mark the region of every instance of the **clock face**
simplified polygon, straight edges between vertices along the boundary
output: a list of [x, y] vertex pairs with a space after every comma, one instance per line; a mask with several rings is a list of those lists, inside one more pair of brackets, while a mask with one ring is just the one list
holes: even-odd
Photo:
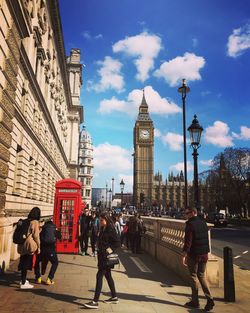
[[149, 130], [145, 129], [141, 129], [139, 135], [140, 138], [143, 139], [149, 139], [150, 135], [150, 134]]

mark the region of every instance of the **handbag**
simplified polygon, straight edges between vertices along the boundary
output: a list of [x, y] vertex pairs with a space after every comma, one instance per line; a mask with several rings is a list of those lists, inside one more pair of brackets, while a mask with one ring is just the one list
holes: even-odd
[[112, 253], [110, 254], [108, 254], [106, 260], [107, 266], [111, 267], [120, 263], [118, 254]]
[[24, 252], [31, 255], [35, 253], [38, 248], [37, 244], [34, 240], [32, 236], [32, 234], [29, 234], [23, 245], [23, 248]]
[[123, 228], [123, 229], [122, 233], [126, 234], [128, 231], [128, 226], [126, 224]]

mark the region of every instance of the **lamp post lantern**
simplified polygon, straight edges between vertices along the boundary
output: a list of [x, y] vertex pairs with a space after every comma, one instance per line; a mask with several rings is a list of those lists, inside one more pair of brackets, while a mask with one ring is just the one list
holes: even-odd
[[193, 148], [193, 152], [194, 166], [194, 177], [193, 181], [194, 191], [194, 203], [196, 209], [197, 207], [197, 210], [200, 210], [199, 196], [198, 181], [198, 166], [197, 162], [198, 156], [199, 155], [197, 151], [200, 146], [200, 140], [203, 129], [203, 128], [199, 123], [195, 114], [191, 125], [188, 128], [188, 129], [190, 136], [190, 143]]
[[123, 180], [122, 178], [120, 183], [121, 195], [121, 207], [123, 204], [123, 193], [125, 185], [124, 181]]
[[181, 85], [178, 89], [178, 92], [181, 93], [182, 98], [183, 112], [183, 136], [184, 154], [184, 181], [185, 185], [184, 194], [184, 200], [185, 210], [187, 207], [188, 203], [188, 199], [187, 180], [187, 166], [186, 147], [186, 114], [185, 110], [186, 100], [186, 94], [190, 92], [190, 88], [186, 85], [186, 81], [184, 78], [182, 81], [182, 87]]

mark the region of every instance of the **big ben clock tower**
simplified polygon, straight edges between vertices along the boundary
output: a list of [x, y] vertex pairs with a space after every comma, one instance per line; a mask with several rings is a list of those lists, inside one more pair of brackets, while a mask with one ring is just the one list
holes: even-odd
[[148, 108], [143, 89], [143, 96], [141, 104], [139, 108], [139, 112], [134, 128], [134, 177], [133, 186], [134, 204], [139, 208], [142, 200], [145, 206], [151, 206], [152, 200], [153, 178], [154, 148], [154, 128], [153, 123], [149, 115]]

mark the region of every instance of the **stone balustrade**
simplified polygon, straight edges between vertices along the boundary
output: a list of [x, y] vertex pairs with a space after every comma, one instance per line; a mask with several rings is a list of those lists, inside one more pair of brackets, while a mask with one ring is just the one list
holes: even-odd
[[[182, 263], [181, 255], [184, 242], [185, 228], [185, 221], [181, 220], [161, 218], [146, 217], [142, 217], [146, 231], [142, 239], [142, 248], [147, 252], [169, 268], [174, 271], [186, 281], [189, 281], [190, 277], [187, 269]], [[219, 287], [219, 266], [218, 261], [210, 251], [209, 258], [207, 268], [207, 277], [209, 282], [211, 286], [215, 287]], [[209, 238], [210, 250], [211, 252], [211, 240], [210, 231], [213, 224], [208, 224], [209, 234]]]

